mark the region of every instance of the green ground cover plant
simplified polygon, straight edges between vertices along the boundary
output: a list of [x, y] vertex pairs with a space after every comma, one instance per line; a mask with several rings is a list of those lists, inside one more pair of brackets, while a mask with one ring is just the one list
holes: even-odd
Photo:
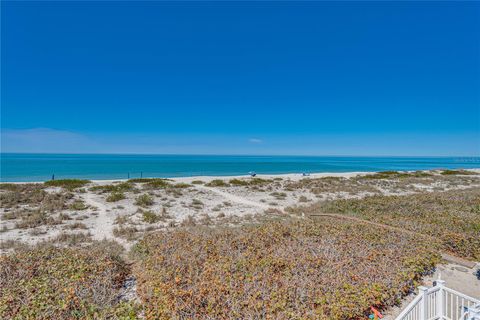
[[96, 242], [84, 248], [61, 248], [45, 244], [32, 248], [22, 249], [10, 254], [0, 256], [0, 319], [7, 319], [136, 319], [137, 310], [133, 304], [125, 303], [118, 303], [117, 299], [123, 282], [129, 271], [127, 266], [120, 258], [119, 253], [122, 249], [117, 245], [107, 242]]
[[365, 316], [371, 304], [381, 308], [398, 302], [403, 295], [410, 292], [420, 277], [431, 270], [438, 260], [434, 248], [415, 236], [394, 232], [382, 233], [369, 225], [361, 225], [326, 218], [322, 223], [315, 223], [309, 220], [275, 222], [239, 227], [211, 228], [198, 226], [148, 235], [136, 245], [133, 251], [138, 260], [134, 268], [134, 273], [138, 281], [137, 291], [143, 301], [146, 319], [166, 319], [192, 317], [207, 319], [252, 319], [269, 317], [273, 319], [353, 319]]
[[395, 196], [376, 195], [360, 199], [346, 199], [317, 203], [311, 206], [292, 209], [292, 212], [311, 214], [324, 212], [329, 213], [338, 213], [356, 216], [371, 221], [385, 224], [426, 235], [439, 241], [445, 250], [463, 257], [480, 260], [480, 187], [462, 190]]
[[[396, 303], [417, 285], [417, 281], [439, 262], [438, 252], [447, 251], [456, 255], [476, 260], [480, 259], [480, 187], [473, 187], [463, 190], [392, 196], [381, 195], [377, 186], [396, 188], [407, 186], [407, 191], [414, 190], [409, 185], [436, 182], [448, 186], [477, 184], [478, 175], [434, 172], [384, 172], [375, 178], [306, 178], [299, 181], [284, 181], [279, 188], [269, 189], [277, 181], [248, 179], [221, 181], [230, 186], [243, 186], [252, 189], [264, 184], [265, 195], [284, 200], [287, 194], [280, 188], [305, 189], [317, 194], [337, 192], [376, 194], [362, 199], [345, 199], [313, 203], [314, 195], [303, 196], [301, 192], [294, 195], [303, 206], [292, 208], [286, 213], [279, 209], [269, 209], [262, 215], [227, 216], [222, 212], [208, 212], [210, 206], [192, 197], [183, 205], [196, 209], [199, 215], [189, 215], [182, 221], [174, 219], [165, 209], [150, 212], [140, 208], [138, 217], [149, 225], [145, 228], [133, 223], [128, 216], [119, 216], [113, 231], [114, 236], [129, 241], [140, 240], [133, 250], [133, 270], [121, 259], [119, 251], [94, 240], [77, 212], [65, 214], [62, 210], [86, 208], [85, 203], [77, 200], [82, 189], [48, 190], [46, 184], [0, 184], [1, 219], [9, 222], [9, 229], [20, 228], [27, 235], [41, 235], [53, 225], [64, 223], [58, 236], [46, 243], [33, 247], [16, 240], [1, 242], [0, 248], [5, 254], [0, 257], [0, 319], [135, 319], [139, 317], [139, 306], [133, 303], [117, 302], [122, 282], [126, 277], [135, 276], [143, 316], [147, 319], [181, 319], [185, 318], [216, 319], [234, 318], [309, 319], [357, 319], [366, 317], [370, 304], [383, 309]], [[140, 188], [132, 182], [91, 187], [108, 198], [128, 192], [147, 192], [138, 196], [136, 204], [145, 207], [151, 206], [155, 197], [181, 194], [183, 186], [161, 179], [146, 179]], [[323, 212], [342, 214], [389, 225], [424, 235], [413, 235], [340, 219], [322, 217], [316, 222], [294, 218], [289, 214], [314, 214]], [[217, 211], [228, 210], [229, 202], [224, 203], [210, 210]], [[169, 226], [158, 231], [158, 222], [163, 222]]]

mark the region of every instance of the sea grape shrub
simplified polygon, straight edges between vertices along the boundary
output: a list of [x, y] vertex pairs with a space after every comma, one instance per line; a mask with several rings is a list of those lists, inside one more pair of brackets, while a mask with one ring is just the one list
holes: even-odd
[[96, 243], [84, 248], [60, 248], [50, 245], [43, 245], [0, 256], [0, 319], [98, 319], [113, 318], [134, 319], [135, 308], [124, 303], [118, 305], [117, 298], [122, 284], [128, 272], [127, 266], [118, 256], [119, 248], [115, 245], [106, 241]]
[[421, 275], [433, 268], [438, 259], [434, 249], [417, 237], [395, 232], [383, 233], [368, 225], [360, 225], [327, 218], [320, 223], [284, 221], [266, 223], [262, 225], [212, 229], [206, 227], [184, 228], [148, 235], [133, 248], [139, 260], [134, 268], [134, 273], [138, 281], [137, 291], [144, 304], [146, 319], [168, 319], [194, 316], [200, 319], [252, 319], [269, 317], [273, 319], [351, 319], [365, 316], [370, 305], [384, 307], [397, 303], [401, 297], [412, 289]]

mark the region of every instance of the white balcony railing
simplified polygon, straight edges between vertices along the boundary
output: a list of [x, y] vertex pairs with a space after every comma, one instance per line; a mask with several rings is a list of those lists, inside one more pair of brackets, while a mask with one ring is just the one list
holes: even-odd
[[445, 281], [441, 280], [437, 280], [432, 288], [419, 287], [419, 293], [415, 298], [402, 312], [395, 320], [480, 320], [480, 300], [473, 298], [449, 288], [445, 286]]

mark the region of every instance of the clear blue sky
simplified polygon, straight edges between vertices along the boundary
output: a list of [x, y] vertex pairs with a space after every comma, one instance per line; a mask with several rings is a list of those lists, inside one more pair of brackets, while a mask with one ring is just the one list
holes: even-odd
[[152, 2], [14, 2], [2, 1], [1, 26], [1, 119], [3, 152], [62, 152], [272, 154], [363, 155], [480, 155], [480, 4], [473, 2], [306, 2], [224, 3]]

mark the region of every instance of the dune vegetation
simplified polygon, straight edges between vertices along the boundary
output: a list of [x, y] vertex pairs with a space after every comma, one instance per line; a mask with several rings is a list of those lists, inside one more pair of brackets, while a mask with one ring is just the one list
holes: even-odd
[[[423, 172], [386, 172], [350, 177], [303, 178], [298, 180], [250, 178], [215, 179], [210, 181], [193, 180], [190, 184], [174, 180], [146, 178], [108, 184], [73, 180], [34, 184], [0, 184], [1, 236], [0, 247], [0, 319], [258, 319], [359, 319], [368, 316], [370, 305], [385, 310], [398, 303], [420, 283], [422, 277], [431, 272], [439, 262], [441, 252], [474, 260], [480, 259], [480, 176], [469, 172], [446, 170]], [[256, 207], [242, 203], [243, 198], [262, 206]], [[111, 241], [100, 241], [106, 234]], [[237, 197], [223, 197], [224, 192]], [[323, 213], [333, 214], [329, 216], [317, 216]]]
[[53, 187], [60, 187], [64, 188], [68, 190], [73, 190], [78, 188], [83, 187], [90, 183], [92, 181], [87, 180], [75, 179], [63, 179], [59, 180], [53, 180], [47, 181], [44, 183], [46, 186]]
[[287, 221], [237, 228], [201, 228], [181, 229], [168, 233], [156, 233], [148, 236], [139, 242], [133, 250], [138, 261], [134, 269], [138, 282], [137, 291], [143, 302], [147, 319], [197, 318], [206, 319], [251, 319], [269, 317], [277, 319], [351, 319], [364, 316], [371, 305], [381, 308], [397, 303], [402, 296], [411, 291], [419, 278], [433, 269], [438, 257], [433, 247], [428, 246], [420, 238], [395, 232], [383, 233], [370, 226], [327, 219], [320, 224], [309, 221]]
[[120, 302], [118, 298], [125, 278], [129, 273], [129, 269], [126, 263], [120, 258], [120, 254], [123, 249], [114, 243], [106, 242], [96, 242], [84, 248], [60, 248], [51, 244], [44, 244], [29, 248], [24, 248], [8, 255], [0, 256], [0, 319], [104, 319], [108, 318], [119, 319], [136, 319], [137, 310], [134, 304], [125, 302]]
[[[411, 292], [422, 276], [432, 271], [439, 258], [436, 250], [420, 237], [394, 232], [380, 232], [372, 226], [326, 218], [321, 224], [308, 220], [290, 219], [240, 227], [183, 227], [147, 235], [133, 247], [128, 264], [120, 246], [105, 241], [67, 247], [52, 243], [22, 248], [0, 258], [0, 319], [35, 319], [39, 318], [60, 319], [118, 319], [134, 319], [141, 313], [148, 319], [196, 318], [205, 319], [262, 318], [268, 315], [277, 319], [351, 319], [365, 316], [371, 305], [383, 308], [398, 303], [405, 294]], [[127, 277], [137, 278], [137, 293], [141, 303], [122, 301], [122, 285]]]
[[371, 196], [360, 199], [341, 199], [332, 201], [320, 202], [310, 206], [293, 208], [289, 211], [301, 214], [330, 213], [337, 213], [350, 215], [371, 221], [389, 225], [418, 233], [427, 237], [432, 241], [437, 241], [441, 243], [443, 249], [460, 256], [473, 259], [480, 260], [480, 188], [470, 188], [472, 189], [441, 192], [416, 194], [399, 196], [383, 196], [379, 195]]

